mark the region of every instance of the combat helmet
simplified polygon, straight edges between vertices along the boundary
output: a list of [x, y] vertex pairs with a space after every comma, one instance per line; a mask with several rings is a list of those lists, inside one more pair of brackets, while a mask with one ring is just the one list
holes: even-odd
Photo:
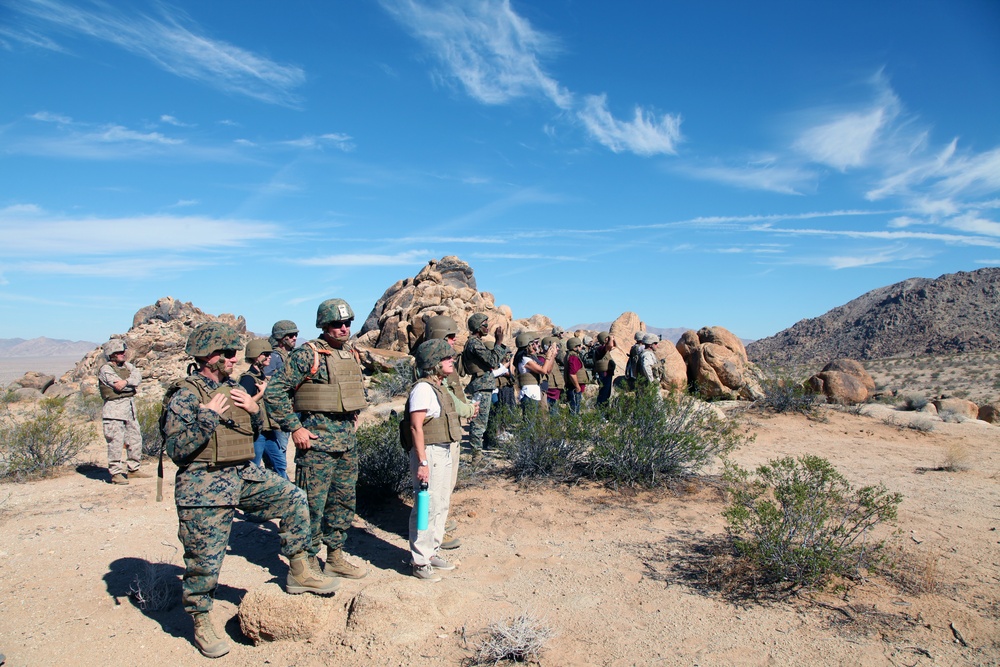
[[316, 320], [316, 327], [322, 329], [326, 324], [337, 321], [353, 320], [355, 316], [354, 312], [350, 306], [344, 299], [334, 298], [322, 302], [318, 308]]
[[273, 352], [273, 348], [267, 339], [258, 338], [252, 340], [247, 344], [245, 352], [245, 358], [250, 361], [255, 360], [260, 354]]
[[208, 322], [200, 325], [189, 335], [185, 348], [185, 353], [193, 357], [207, 357], [217, 350], [238, 350], [241, 346], [239, 336], [233, 328], [221, 322]]
[[540, 337], [537, 332], [525, 331], [518, 334], [515, 339], [516, 347], [520, 349], [527, 348], [532, 341], [536, 340]]
[[469, 330], [474, 333], [478, 331], [488, 320], [488, 316], [483, 313], [474, 313], [469, 317], [467, 322]]
[[634, 335], [635, 342], [640, 343], [642, 343], [645, 336], [645, 333], [641, 331], [637, 331]]
[[601, 331], [597, 337], [597, 341], [601, 344], [606, 343], [610, 337], [610, 333], [606, 331]]
[[583, 344], [582, 340], [578, 337], [571, 337], [567, 342], [567, 349], [572, 351], [580, 348]]
[[546, 349], [553, 344], [559, 344], [560, 340], [557, 336], [549, 336], [543, 337], [541, 341], [543, 349]]
[[456, 322], [453, 318], [442, 315], [437, 315], [427, 319], [426, 324], [426, 339], [445, 339], [448, 335], [458, 335], [458, 326]]
[[451, 346], [445, 341], [441, 339], [431, 339], [425, 341], [418, 346], [414, 353], [417, 368], [423, 370], [429, 370], [434, 368], [443, 360], [450, 357], [454, 357], [455, 352]]
[[292, 334], [298, 334], [299, 330], [296, 324], [290, 320], [280, 320], [273, 325], [271, 333], [272, 337], [279, 340], [285, 336]]
[[644, 336], [642, 340], [643, 344], [648, 346], [651, 345], [656, 344], [660, 342], [660, 338], [655, 334], [649, 333]]
[[110, 359], [111, 355], [120, 352], [124, 352], [127, 348], [127, 344], [125, 340], [121, 338], [115, 338], [117, 339], [112, 339], [106, 342], [102, 345], [102, 349], [106, 357]]

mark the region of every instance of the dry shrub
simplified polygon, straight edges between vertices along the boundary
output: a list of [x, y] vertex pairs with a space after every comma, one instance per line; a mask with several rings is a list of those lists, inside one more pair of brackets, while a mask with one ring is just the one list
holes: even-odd
[[66, 398], [40, 400], [37, 412], [22, 418], [16, 418], [7, 413], [0, 416], [0, 478], [12, 478], [16, 481], [44, 477], [53, 473], [60, 467], [72, 461], [87, 446], [90, 436], [87, 430], [74, 423], [65, 415]]
[[546, 644], [554, 635], [553, 631], [529, 614], [523, 612], [520, 616], [491, 623], [483, 632], [483, 636], [476, 648], [475, 654], [471, 660], [471, 664], [478, 665], [497, 664], [504, 660], [511, 660], [516, 662], [537, 661]]
[[146, 559], [134, 577], [129, 588], [128, 595], [137, 607], [144, 611], [166, 611], [172, 608], [180, 598], [180, 587], [177, 577], [172, 573], [175, 566], [168, 561], [162, 560], [153, 561]]
[[970, 457], [968, 449], [964, 444], [957, 442], [953, 442], [948, 444], [945, 451], [943, 460], [939, 467], [940, 470], [950, 472], [959, 472], [968, 470], [970, 467]]

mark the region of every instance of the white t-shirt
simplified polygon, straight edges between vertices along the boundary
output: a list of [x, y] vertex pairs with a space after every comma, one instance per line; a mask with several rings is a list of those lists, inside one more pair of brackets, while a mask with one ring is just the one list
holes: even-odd
[[[541, 402], [541, 389], [539, 384], [531, 384], [529, 385], [522, 385], [519, 394], [520, 398], [527, 398]], [[517, 366], [519, 374], [523, 375], [531, 373], [527, 369], [527, 363], [530, 361], [535, 361], [537, 365], [537, 360], [529, 355], [524, 355], [519, 361]]]
[[436, 418], [441, 416], [441, 406], [433, 389], [425, 382], [419, 382], [414, 385], [409, 395], [409, 408], [411, 412], [426, 410], [428, 418]]

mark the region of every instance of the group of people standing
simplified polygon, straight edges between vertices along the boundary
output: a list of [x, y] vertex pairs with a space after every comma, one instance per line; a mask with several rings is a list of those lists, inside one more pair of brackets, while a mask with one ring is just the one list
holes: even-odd
[[[189, 335], [184, 351], [194, 360], [185, 379], [167, 390], [161, 422], [165, 450], [177, 466], [175, 496], [179, 525], [178, 536], [184, 548], [183, 605], [194, 621], [194, 643], [207, 658], [224, 656], [231, 648], [209, 617], [236, 509], [264, 520], [280, 519], [281, 553], [289, 559], [286, 592], [326, 595], [338, 590], [341, 578], [362, 579], [368, 570], [349, 561], [344, 552], [347, 532], [355, 515], [358, 468], [356, 429], [360, 412], [368, 405], [358, 352], [349, 344], [354, 313], [347, 301], [334, 298], [319, 304], [316, 321], [320, 336], [297, 347], [299, 328], [287, 319], [274, 324], [270, 338], [250, 340], [243, 352], [251, 367], [237, 380], [232, 378], [241, 343], [238, 333], [222, 322], [200, 324]], [[516, 383], [524, 411], [536, 410], [546, 399], [554, 407], [565, 390], [570, 410], [579, 411], [586, 386], [594, 376], [601, 385], [598, 402], [609, 400], [614, 372], [614, 337], [603, 331], [593, 345], [573, 336], [564, 342], [556, 330], [550, 338], [526, 331], [516, 335], [516, 353], [503, 345], [503, 328], [495, 327], [491, 344], [488, 316], [478, 312], [468, 318], [469, 338], [463, 350], [456, 350], [457, 323], [446, 315], [428, 318], [422, 341], [413, 350], [418, 377], [409, 391], [403, 416], [414, 494], [425, 488], [429, 495], [427, 528], [419, 529], [416, 502], [409, 521], [412, 575], [423, 581], [439, 581], [438, 572], [455, 569], [441, 551], [461, 546], [448, 515], [451, 495], [457, 479], [463, 418], [468, 420], [473, 461], [482, 457], [483, 441], [493, 404]], [[126, 359], [126, 344], [115, 338], [103, 346], [108, 362], [99, 371], [112, 483], [127, 484], [129, 475], [140, 476], [141, 446], [133, 398], [142, 375]], [[295, 446], [295, 481], [287, 479], [287, 442]], [[463, 392], [456, 365], [470, 378]], [[647, 369], [645, 352], [640, 352], [637, 368]], [[657, 343], [642, 342], [648, 352]]]

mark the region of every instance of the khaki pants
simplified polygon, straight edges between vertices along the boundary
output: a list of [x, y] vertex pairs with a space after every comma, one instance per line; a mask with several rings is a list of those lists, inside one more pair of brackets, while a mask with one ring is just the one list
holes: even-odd
[[413, 565], [429, 565], [430, 558], [438, 553], [443, 537], [449, 509], [453, 478], [452, 445], [448, 443], [424, 446], [431, 475], [428, 482], [429, 502], [429, 513], [428, 530], [417, 531], [417, 510], [416, 495], [420, 489], [420, 484], [417, 480], [418, 461], [415, 448], [410, 450], [410, 468], [415, 498], [409, 521], [409, 540]]
[[[108, 470], [111, 475], [135, 472], [139, 469], [142, 456], [142, 439], [137, 421], [133, 419], [124, 420], [103, 419], [103, 426], [104, 435], [108, 445]], [[123, 460], [123, 448], [125, 451], [127, 460]]]

